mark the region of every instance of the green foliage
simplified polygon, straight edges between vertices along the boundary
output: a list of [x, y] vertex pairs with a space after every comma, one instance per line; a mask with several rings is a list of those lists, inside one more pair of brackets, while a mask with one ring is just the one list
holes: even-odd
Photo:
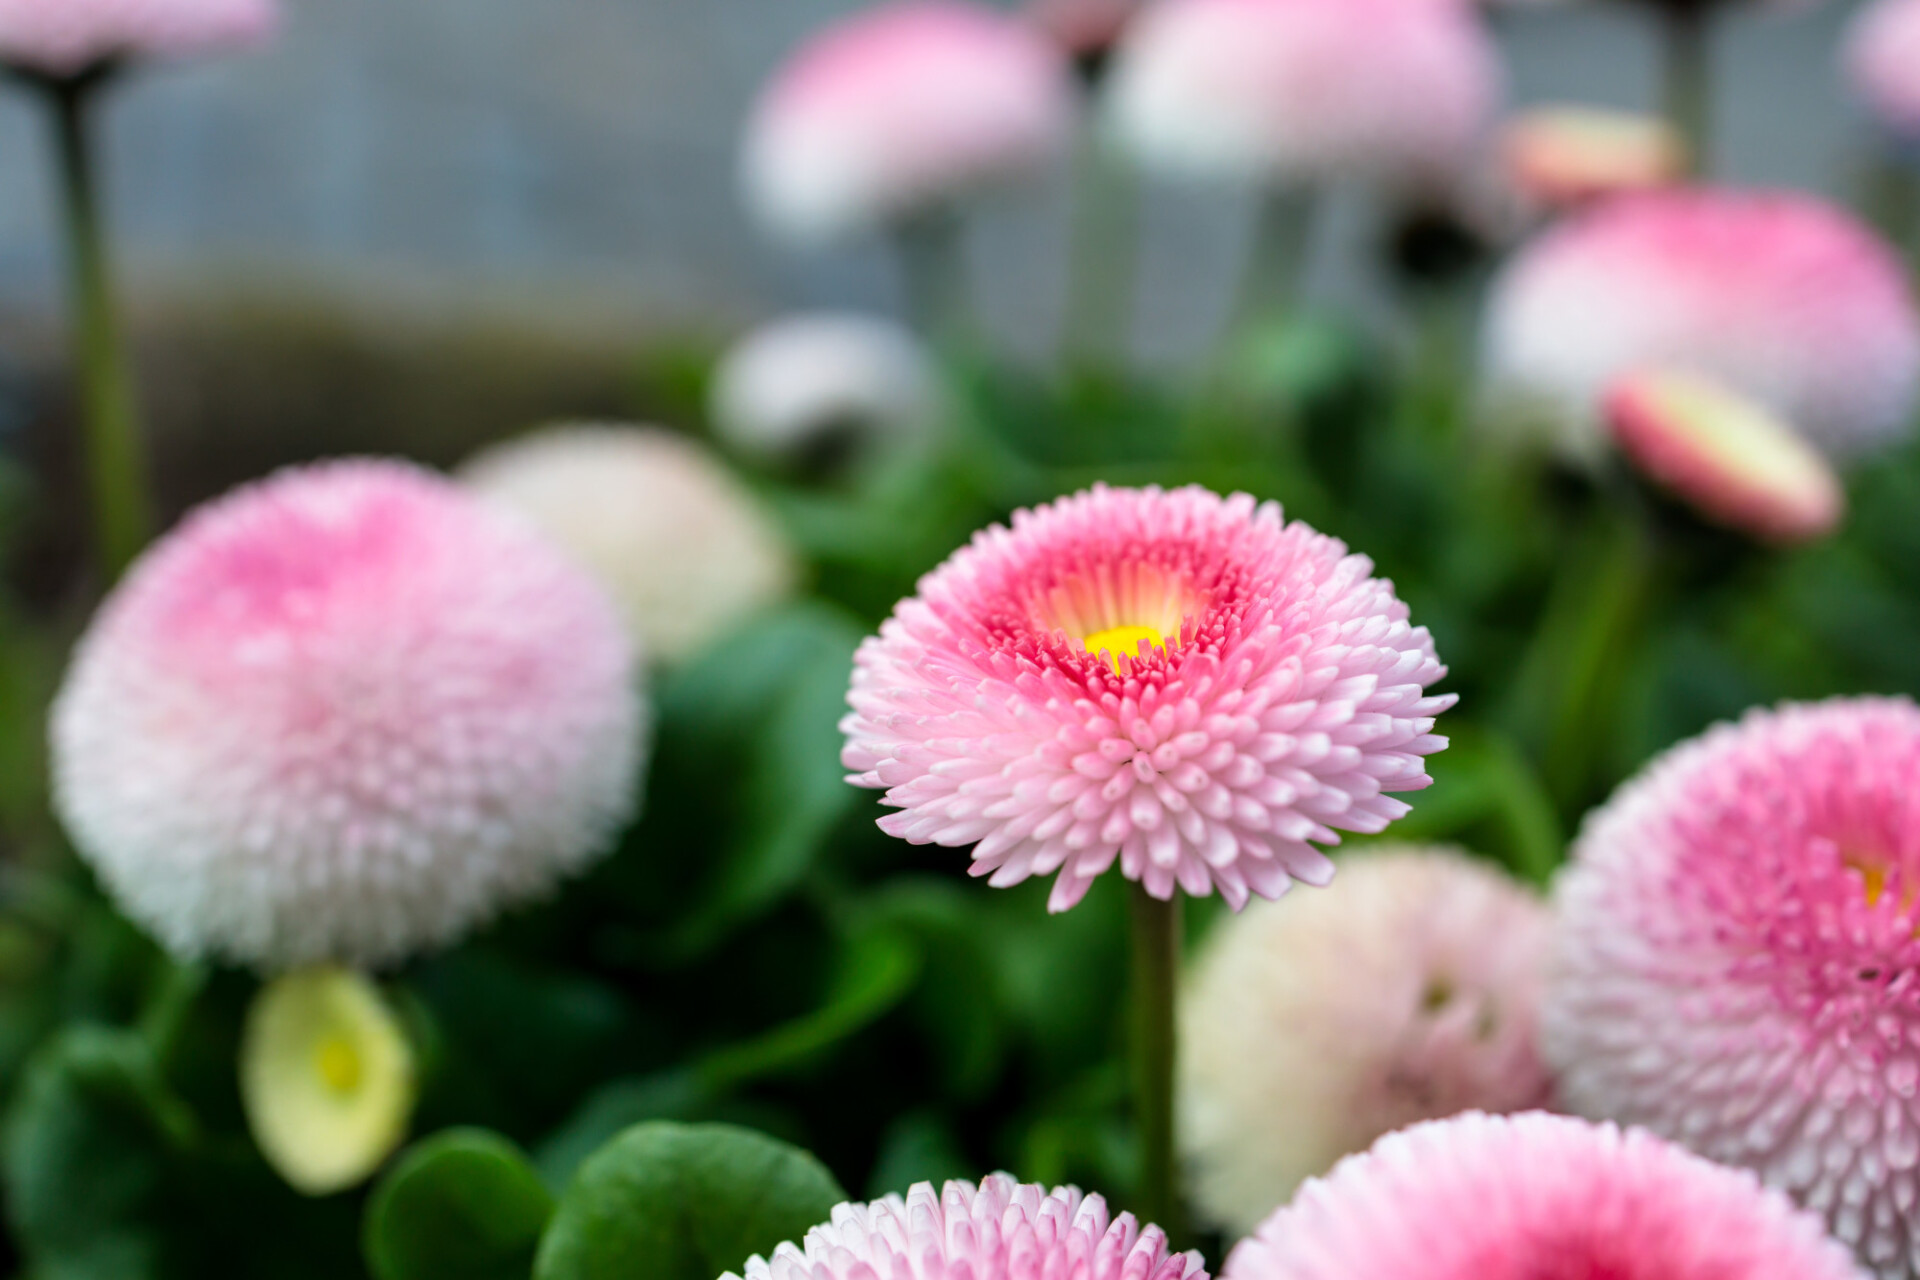
[[516, 1145], [499, 1135], [479, 1129], [454, 1129], [437, 1134], [409, 1148], [382, 1179], [367, 1203], [363, 1239], [367, 1265], [375, 1280], [525, 1280], [554, 1207], [553, 1198]]
[[767, 1254], [782, 1241], [799, 1239], [847, 1197], [825, 1167], [805, 1152], [749, 1130], [723, 1125], [684, 1125], [652, 1121], [626, 1130], [585, 1162], [564, 1194], [539, 1250], [534, 1280], [623, 1280], [639, 1274], [654, 1280], [707, 1280], [729, 1271], [739, 1272], [750, 1255]]

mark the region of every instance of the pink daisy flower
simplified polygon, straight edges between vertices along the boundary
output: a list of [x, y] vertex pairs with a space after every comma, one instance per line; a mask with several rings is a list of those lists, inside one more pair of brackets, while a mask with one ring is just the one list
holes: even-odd
[[1844, 45], [1844, 65], [1854, 91], [1887, 129], [1905, 139], [1920, 139], [1920, 0], [1877, 0], [1861, 8], [1854, 18]]
[[1629, 112], [1574, 106], [1536, 107], [1512, 117], [1501, 132], [1501, 152], [1509, 180], [1521, 198], [1536, 209], [1557, 210], [1585, 204], [1604, 197], [1669, 186], [1683, 180], [1687, 165], [1687, 147], [1671, 124], [1658, 117]]
[[1843, 1250], [1822, 1234], [1818, 1221], [1762, 1187], [1747, 1173], [1716, 1166], [1650, 1135], [1539, 1112], [1508, 1117], [1473, 1114], [1421, 1124], [1389, 1136], [1309, 1185], [1231, 1253], [1222, 1276], [1232, 1280], [1865, 1280]]
[[1785, 418], [1830, 456], [1843, 459], [1871, 452], [1910, 430], [1920, 377], [1920, 321], [1899, 255], [1852, 216], [1811, 195], [1679, 187], [1611, 200], [1550, 228], [1513, 259], [1493, 286], [1484, 346], [1489, 389], [1507, 412], [1550, 427], [1567, 453], [1589, 457], [1602, 446], [1602, 398], [1614, 380], [1639, 367], [1676, 365], [1716, 378]]
[[752, 112], [743, 152], [743, 184], [750, 209], [772, 232], [797, 242], [817, 242], [872, 228], [948, 201], [979, 185], [1025, 175], [1064, 153], [1074, 116], [1073, 84], [1065, 58], [1036, 28], [1008, 14], [962, 0], [895, 0], [841, 20], [804, 44], [772, 78]]
[[928, 576], [856, 655], [843, 759], [857, 785], [886, 789], [883, 830], [917, 844], [974, 845], [972, 872], [1003, 886], [1057, 871], [1049, 909], [1068, 910], [1113, 862], [1157, 898], [1219, 889], [1236, 911], [1254, 894], [1277, 898], [1295, 878], [1324, 886], [1334, 866], [1311, 842], [1338, 843], [1334, 829], [1376, 833], [1409, 810], [1390, 794], [1428, 786], [1423, 756], [1445, 747], [1433, 719], [1455, 699], [1423, 692], [1445, 674], [1426, 629], [1409, 626], [1407, 609], [1366, 558], [1242, 493], [1226, 499], [1194, 486], [1171, 492], [1094, 487], [985, 530]]
[[1758, 711], [1668, 751], [1589, 818], [1555, 894], [1560, 918], [1556, 960], [1543, 1013], [1546, 1054], [1559, 1071], [1564, 1101], [1585, 1114], [1643, 1125], [1718, 1161], [1747, 1167], [1827, 1218], [1834, 1232], [1887, 1280], [1911, 1276], [1920, 1243], [1920, 917], [1920, 709], [1905, 699], [1861, 698]]
[[1337, 889], [1275, 904], [1257, 904], [1212, 929], [1182, 998], [1180, 1046], [1181, 1136], [1194, 1202], [1207, 1218], [1237, 1235], [1250, 1232], [1305, 1180], [1405, 1124], [1469, 1110], [1510, 1111], [1545, 1106], [1552, 1083], [1535, 1045], [1551, 918], [1541, 898], [1484, 862], [1444, 848], [1375, 846], [1342, 858]]
[[1121, 38], [1128, 26], [1144, 6], [1144, 0], [1028, 0], [1024, 10], [1025, 16], [1045, 33], [1069, 56], [1083, 63], [1104, 58]]
[[[1139, 1227], [1131, 1213], [1111, 1217], [1103, 1199], [1066, 1186], [1049, 1192], [1040, 1184], [1020, 1184], [1006, 1174], [993, 1174], [980, 1184], [951, 1180], [937, 1193], [929, 1182], [913, 1185], [904, 1200], [895, 1194], [869, 1204], [841, 1204], [828, 1222], [809, 1231], [803, 1244], [782, 1243], [767, 1260], [756, 1255], [745, 1266], [745, 1280], [918, 1280], [1158, 1280], [1208, 1280], [1198, 1252], [1172, 1253], [1159, 1226]], [[731, 1272], [721, 1280], [742, 1280]]]
[[1117, 53], [1109, 105], [1116, 134], [1144, 165], [1174, 174], [1273, 185], [1347, 179], [1424, 184], [1441, 180], [1466, 164], [1500, 96], [1501, 72], [1493, 45], [1469, 5], [1423, 0], [1160, 0], [1135, 21]]
[[1767, 542], [1791, 545], [1831, 534], [1845, 513], [1845, 492], [1830, 463], [1790, 427], [1758, 405], [1715, 382], [1684, 371], [1654, 370], [1629, 375], [1615, 384], [1605, 398], [1605, 412], [1615, 440], [1630, 459], [1653, 480], [1692, 505], [1708, 519]]
[[253, 45], [267, 39], [278, 25], [279, 12], [275, 0], [0, 0], [0, 63], [55, 77], [73, 76], [105, 61], [173, 59]]
[[631, 651], [615, 607], [592, 580], [528, 527], [432, 474], [396, 462], [346, 461], [286, 471], [200, 508], [138, 560], [83, 636], [52, 713], [55, 803], [76, 845], [126, 912], [182, 956], [214, 955], [271, 969], [328, 960], [371, 966], [449, 941], [501, 908], [539, 893], [597, 853], [630, 812], [644, 728]]

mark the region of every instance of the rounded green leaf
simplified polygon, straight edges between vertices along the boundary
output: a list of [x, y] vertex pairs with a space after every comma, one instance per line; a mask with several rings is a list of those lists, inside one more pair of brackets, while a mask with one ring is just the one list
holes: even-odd
[[534, 1272], [535, 1280], [712, 1280], [729, 1271], [738, 1272], [750, 1255], [767, 1254], [782, 1241], [797, 1240], [847, 1198], [832, 1176], [812, 1155], [758, 1133], [729, 1125], [646, 1122], [626, 1130], [585, 1161], [562, 1200], [542, 1242]]
[[384, 1177], [369, 1200], [364, 1225], [364, 1246], [369, 1269], [378, 1280], [520, 1280], [528, 1275], [539, 1241], [553, 1210], [552, 1198], [515, 1144], [491, 1131], [455, 1128], [433, 1136], [411, 1147]]

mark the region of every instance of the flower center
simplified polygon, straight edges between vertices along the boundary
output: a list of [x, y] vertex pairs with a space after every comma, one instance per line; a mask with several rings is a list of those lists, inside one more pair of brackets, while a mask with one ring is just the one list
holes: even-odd
[[346, 1036], [335, 1034], [324, 1038], [315, 1051], [314, 1062], [316, 1071], [328, 1089], [337, 1094], [351, 1093], [361, 1082], [363, 1071], [362, 1057]]
[[[1890, 880], [1895, 876], [1895, 868], [1884, 858], [1855, 849], [1846, 849], [1842, 855], [1842, 865], [1860, 874], [1866, 905], [1874, 909], [1886, 895]], [[1900, 895], [1898, 905], [1902, 913], [1908, 913], [1915, 903], [1917, 892], [1914, 886], [1906, 885]]]
[[1119, 671], [1121, 657], [1138, 657], [1140, 644], [1143, 640], [1156, 649], [1164, 651], [1167, 647], [1165, 638], [1159, 630], [1151, 626], [1139, 625], [1122, 625], [1091, 633], [1083, 641], [1087, 652], [1097, 656], [1104, 653], [1115, 672]]

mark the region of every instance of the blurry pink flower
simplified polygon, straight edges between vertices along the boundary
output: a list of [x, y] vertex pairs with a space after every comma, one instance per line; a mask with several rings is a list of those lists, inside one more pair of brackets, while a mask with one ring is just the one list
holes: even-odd
[[1511, 118], [1502, 131], [1501, 149], [1509, 179], [1521, 198], [1536, 209], [1562, 209], [1609, 196], [1672, 185], [1683, 179], [1687, 164], [1686, 144], [1669, 123], [1655, 116], [1587, 107], [1555, 106], [1530, 109]]
[[1920, 140], [1920, 0], [1878, 0], [1861, 8], [1853, 21], [1844, 45], [1844, 65], [1854, 89], [1883, 125], [1897, 135], [1910, 140]]
[[1717, 379], [1782, 416], [1831, 457], [1845, 459], [1867, 453], [1909, 432], [1920, 378], [1920, 323], [1903, 267], [1896, 253], [1850, 215], [1810, 195], [1677, 187], [1608, 201], [1551, 227], [1515, 257], [1492, 287], [1484, 361], [1495, 403], [1507, 416], [1552, 429], [1562, 450], [1591, 457], [1603, 444], [1602, 400], [1614, 380], [1640, 367], [1676, 365]]
[[[1157, 1226], [1139, 1227], [1131, 1213], [1111, 1218], [1103, 1198], [1067, 1186], [1049, 1192], [1040, 1184], [1020, 1184], [1006, 1174], [994, 1174], [979, 1184], [950, 1180], [939, 1193], [925, 1181], [911, 1187], [904, 1201], [895, 1194], [869, 1204], [842, 1204], [834, 1209], [831, 1221], [809, 1231], [803, 1244], [782, 1243], [768, 1260], [755, 1256], [745, 1266], [745, 1280], [962, 1280], [1208, 1280], [1198, 1252], [1170, 1253], [1164, 1232]], [[741, 1280], [731, 1273], [721, 1280]]]
[[1112, 125], [1122, 143], [1146, 166], [1174, 174], [1278, 185], [1354, 178], [1400, 184], [1440, 183], [1468, 161], [1500, 95], [1501, 72], [1495, 50], [1470, 6], [1437, 0], [1159, 0], [1133, 24], [1117, 55], [1109, 104]]
[[1622, 451], [1649, 477], [1698, 509], [1706, 518], [1768, 542], [1787, 544], [1812, 540], [1833, 532], [1845, 511], [1845, 493], [1829, 462], [1789, 426], [1758, 405], [1711, 380], [1678, 370], [1653, 370], [1629, 375], [1614, 384], [1605, 399], [1607, 420]]
[[1543, 1020], [1547, 1056], [1559, 1070], [1563, 1100], [1582, 1113], [1648, 1127], [1718, 1161], [1747, 1167], [1827, 1218], [1835, 1234], [1887, 1280], [1911, 1276], [1920, 1247], [1920, 911], [1920, 709], [1905, 699], [1860, 698], [1758, 711], [1670, 750], [1590, 817], [1555, 894], [1560, 923]]
[[1014, 17], [964, 0], [896, 0], [846, 18], [806, 42], [773, 77], [755, 106], [745, 140], [742, 175], [749, 208], [769, 230], [792, 241], [817, 242], [872, 228], [952, 199], [978, 185], [1023, 175], [1061, 154], [1068, 140], [1074, 111], [1072, 85], [1065, 59], [1036, 29]]
[[0, 0], [0, 63], [55, 77], [74, 75], [100, 63], [117, 60], [173, 59], [251, 45], [267, 39], [278, 25], [279, 12], [276, 0]]
[[1068, 910], [1113, 862], [1157, 898], [1220, 891], [1236, 911], [1254, 894], [1277, 898], [1296, 879], [1323, 886], [1334, 866], [1311, 842], [1338, 843], [1334, 828], [1373, 834], [1409, 810], [1389, 793], [1428, 786], [1423, 757], [1445, 746], [1432, 723], [1455, 699], [1423, 692], [1445, 673], [1426, 630], [1408, 625], [1408, 610], [1362, 556], [1242, 493], [1225, 499], [1195, 486], [1170, 492], [1096, 487], [989, 527], [930, 574], [856, 655], [843, 759], [859, 785], [886, 789], [883, 830], [917, 844], [974, 845], [972, 871], [1001, 886], [1058, 870], [1049, 909]]
[[286, 471], [202, 507], [145, 554], [106, 602], [80, 644], [51, 716], [55, 801], [74, 842], [127, 913], [182, 956], [212, 955], [274, 969], [323, 960], [376, 965], [449, 940], [504, 906], [538, 893], [597, 853], [630, 811], [643, 740], [632, 658], [614, 607], [587, 575], [524, 525], [426, 472], [396, 462], [345, 461]]
[[1474, 1114], [1425, 1123], [1382, 1139], [1369, 1153], [1344, 1160], [1326, 1179], [1312, 1182], [1231, 1253], [1222, 1276], [1233, 1280], [1865, 1280], [1842, 1249], [1822, 1234], [1818, 1221], [1757, 1184], [1750, 1174], [1711, 1164], [1645, 1133], [1533, 1112], [1507, 1118]]
[[1544, 901], [1486, 863], [1447, 849], [1377, 846], [1341, 858], [1338, 886], [1328, 892], [1255, 907], [1215, 926], [1181, 1004], [1181, 1133], [1195, 1206], [1233, 1235], [1249, 1233], [1305, 1180], [1405, 1124], [1469, 1110], [1508, 1111], [1540, 1107], [1550, 1098], [1551, 1082], [1534, 1044], [1550, 921]]

